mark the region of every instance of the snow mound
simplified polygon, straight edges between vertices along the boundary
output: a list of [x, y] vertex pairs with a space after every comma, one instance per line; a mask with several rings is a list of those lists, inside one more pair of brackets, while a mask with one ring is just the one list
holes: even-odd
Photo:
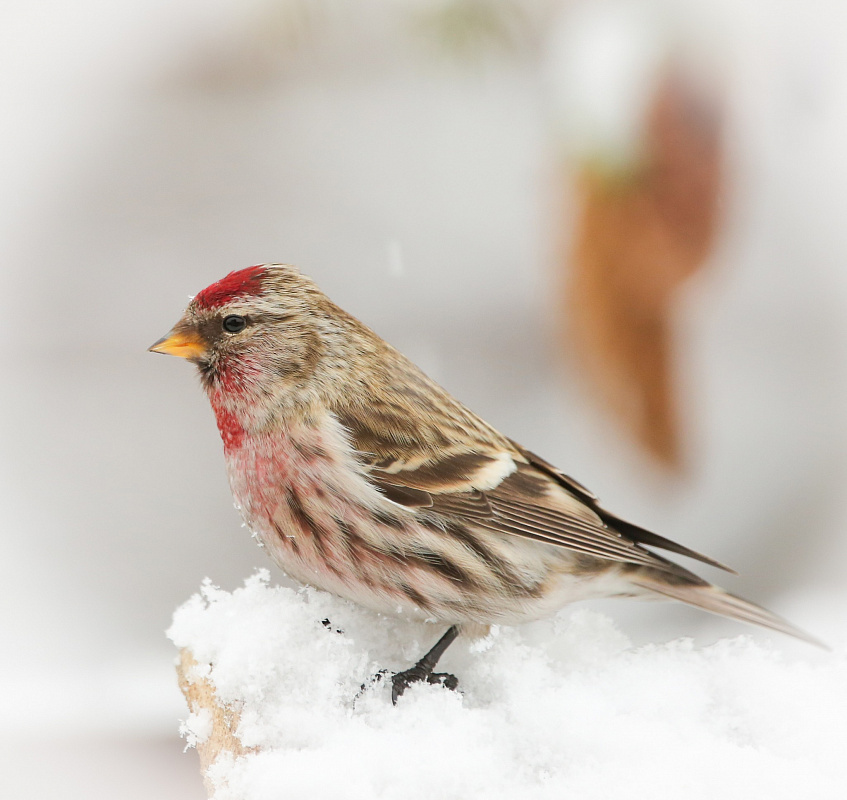
[[[565, 610], [553, 619], [516, 628], [495, 628], [485, 640], [455, 642], [438, 666], [459, 676], [461, 694], [436, 686], [412, 686], [393, 708], [386, 683], [369, 681], [382, 668], [397, 670], [410, 666], [440, 637], [444, 627], [381, 617], [318, 590], [273, 587], [264, 569], [231, 594], [205, 582], [200, 593], [178, 609], [168, 635], [179, 648], [188, 648], [198, 663], [195, 673], [213, 683], [218, 700], [240, 710], [239, 739], [253, 751], [237, 758], [224, 754], [209, 771], [217, 800], [277, 800], [288, 797], [406, 800], [579, 798], [583, 800], [627, 798], [729, 800], [842, 799], [847, 785], [847, 658], [843, 648], [836, 654], [811, 653], [808, 661], [792, 661], [744, 636], [699, 649], [686, 640], [635, 649], [605, 615], [583, 610]], [[207, 736], [205, 720], [188, 720], [189, 742]]]

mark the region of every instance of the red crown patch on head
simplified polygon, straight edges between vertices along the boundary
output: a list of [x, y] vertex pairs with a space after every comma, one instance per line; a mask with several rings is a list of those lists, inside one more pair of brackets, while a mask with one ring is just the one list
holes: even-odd
[[256, 295], [261, 289], [261, 278], [265, 271], [265, 266], [257, 265], [230, 273], [225, 277], [205, 288], [195, 296], [194, 301], [197, 306], [204, 309], [216, 308], [225, 304], [234, 298], [249, 295]]

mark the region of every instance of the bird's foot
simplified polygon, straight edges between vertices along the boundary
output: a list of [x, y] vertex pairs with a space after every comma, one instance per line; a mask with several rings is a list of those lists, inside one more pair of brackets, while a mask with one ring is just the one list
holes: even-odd
[[394, 674], [391, 679], [392, 683], [392, 703], [396, 705], [398, 699], [412, 683], [423, 682], [441, 685], [450, 690], [456, 690], [458, 686], [458, 680], [454, 675], [447, 673], [435, 673], [427, 670], [419, 664], [407, 670]]

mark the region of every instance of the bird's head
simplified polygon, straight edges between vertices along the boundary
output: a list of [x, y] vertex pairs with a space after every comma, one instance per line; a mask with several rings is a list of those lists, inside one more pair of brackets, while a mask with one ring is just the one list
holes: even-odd
[[183, 357], [197, 364], [203, 384], [215, 405], [223, 405], [243, 412], [249, 409], [253, 417], [265, 417], [281, 405], [292, 405], [305, 412], [317, 402], [325, 378], [318, 375], [319, 367], [334, 341], [345, 338], [336, 336], [339, 320], [337, 310], [312, 282], [289, 265], [259, 265], [233, 272], [199, 292], [190, 302], [181, 318], [168, 334], [150, 347], [149, 351]]

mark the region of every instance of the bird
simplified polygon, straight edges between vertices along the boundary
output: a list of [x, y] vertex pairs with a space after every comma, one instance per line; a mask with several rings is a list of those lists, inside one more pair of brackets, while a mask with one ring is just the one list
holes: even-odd
[[716, 560], [627, 521], [606, 510], [592, 491], [541, 457], [498, 431], [453, 397], [371, 329], [331, 301], [312, 280], [288, 264], [262, 264], [232, 272], [195, 295], [174, 327], [148, 350], [185, 358], [196, 365], [221, 435], [227, 472], [234, 500], [248, 528], [279, 567], [294, 580], [327, 591], [383, 614], [438, 622], [447, 628], [436, 644], [411, 667], [391, 674], [393, 704], [415, 682], [433, 683], [456, 689], [457, 677], [435, 671], [440, 657], [459, 635], [482, 636], [495, 624], [514, 625], [550, 616], [569, 603], [587, 599], [613, 597], [672, 600], [819, 644], [813, 637], [765, 608], [721, 589], [654, 550], [663, 550], [733, 572]]

